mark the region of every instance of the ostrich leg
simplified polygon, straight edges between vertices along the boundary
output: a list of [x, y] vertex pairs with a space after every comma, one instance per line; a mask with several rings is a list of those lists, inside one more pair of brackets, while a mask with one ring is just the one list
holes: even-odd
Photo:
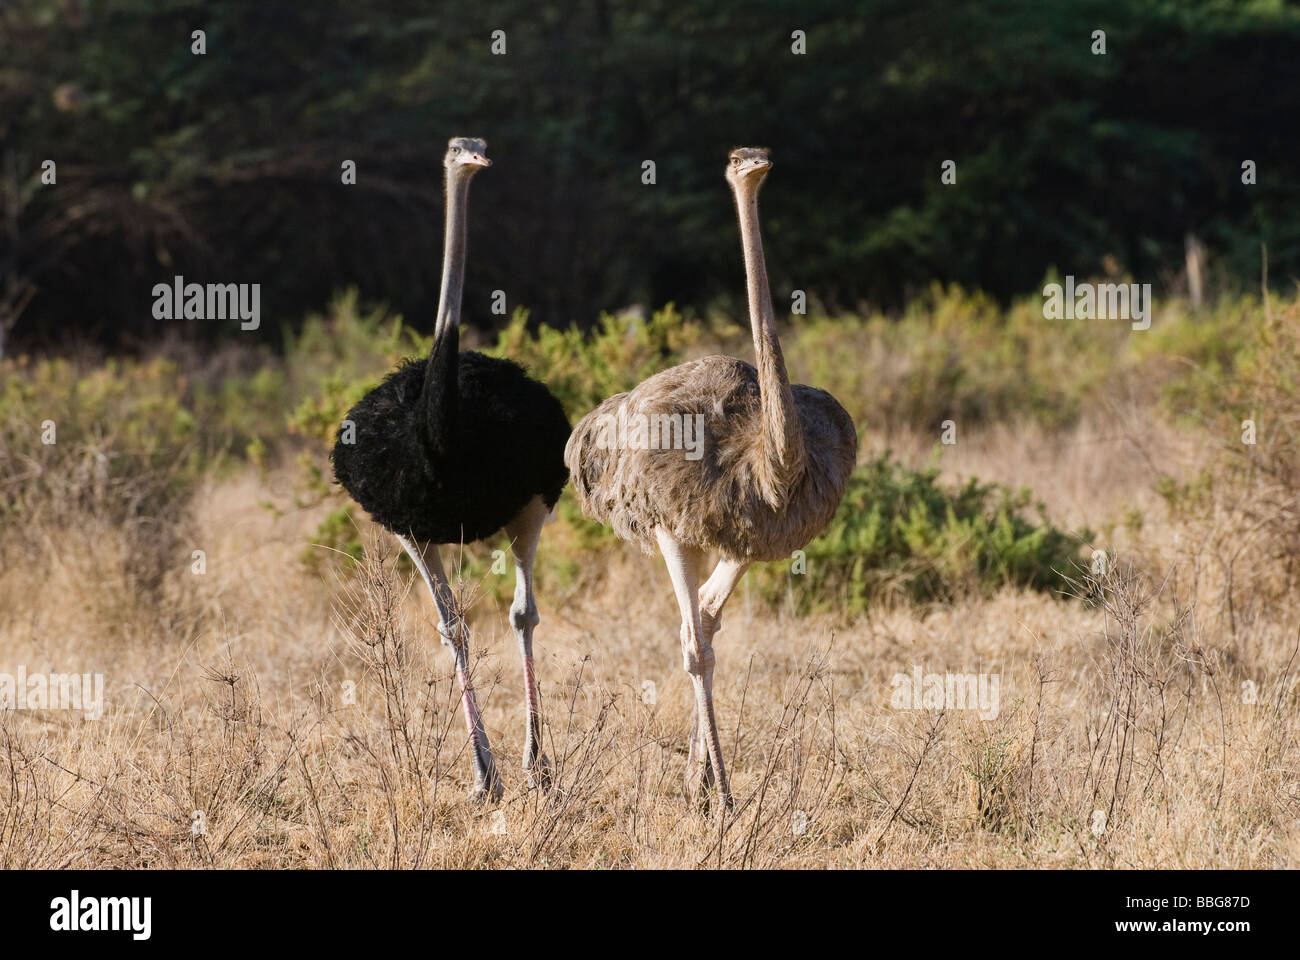
[[496, 768], [487, 736], [482, 723], [471, 681], [468, 651], [468, 631], [462, 615], [457, 609], [438, 554], [437, 545], [398, 536], [398, 540], [411, 558], [429, 588], [439, 615], [437, 627], [443, 643], [451, 649], [454, 655], [464, 714], [475, 767], [473, 795], [476, 800], [499, 800], [503, 793], [502, 783]]
[[530, 787], [548, 789], [551, 784], [549, 760], [541, 749], [541, 727], [540, 706], [533, 664], [533, 631], [540, 620], [533, 594], [533, 566], [540, 533], [549, 512], [541, 497], [534, 497], [505, 528], [510, 539], [516, 567], [516, 587], [510, 614], [510, 621], [518, 642], [523, 664], [525, 685], [526, 735], [523, 763]]
[[[729, 808], [732, 804], [728, 780], [723, 762], [712, 698], [712, 682], [715, 660], [711, 642], [702, 629], [698, 596], [699, 578], [705, 559], [703, 551], [679, 543], [661, 528], [657, 528], [656, 536], [671, 576], [682, 617], [681, 638], [684, 667], [692, 679], [695, 703], [695, 729], [686, 777], [686, 786], [694, 801], [703, 808], [708, 804], [707, 787], [716, 786], [723, 808]], [[698, 739], [703, 748], [698, 751], [694, 742]]]
[[[723, 558], [699, 591], [699, 607], [702, 635], [706, 645], [711, 648], [713, 638], [721, 628], [723, 607], [738, 583], [752, 563]], [[698, 771], [703, 766], [703, 783], [713, 785], [715, 778], [705, 741], [702, 736], [697, 717], [692, 727], [688, 765], [688, 777], [691, 771]]]
[[711, 643], [713, 636], [720, 630], [722, 621], [721, 611], [740, 580], [753, 562], [732, 560], [723, 558], [703, 586], [699, 589], [699, 605], [702, 629], [705, 639]]

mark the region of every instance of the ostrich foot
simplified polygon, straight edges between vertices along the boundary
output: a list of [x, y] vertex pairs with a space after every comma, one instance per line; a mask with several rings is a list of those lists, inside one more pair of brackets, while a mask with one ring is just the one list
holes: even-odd
[[469, 794], [469, 802], [474, 806], [485, 806], [498, 803], [503, 795], [503, 788], [501, 781], [497, 779], [492, 790], [483, 785], [476, 784]]
[[720, 791], [717, 787], [715, 773], [707, 757], [700, 761], [689, 762], [684, 779], [686, 793], [690, 804], [701, 814], [707, 814], [711, 808], [715, 797], [721, 797], [720, 808], [731, 812], [735, 806], [733, 797], [729, 791]]
[[457, 671], [462, 694], [462, 704], [474, 767], [474, 785], [471, 791], [471, 798], [474, 802], [499, 801], [503, 794], [503, 787], [477, 705], [473, 687], [466, 668], [462, 668]]
[[500, 802], [504, 792], [501, 779], [493, 764], [486, 772], [480, 770], [476, 770], [474, 785], [470, 792], [470, 801], [477, 805]]
[[706, 814], [710, 809], [712, 797], [715, 792], [715, 777], [707, 757], [701, 760], [688, 760], [684, 781], [685, 791], [690, 805], [702, 814]]
[[[685, 793], [691, 805], [701, 814], [706, 814], [712, 805], [712, 800], [718, 793], [715, 772], [711, 763], [705, 742], [699, 733], [697, 720], [692, 727], [689, 754], [684, 779]], [[728, 791], [724, 799], [724, 805], [728, 810], [735, 806]]]
[[524, 762], [524, 768], [527, 778], [529, 789], [540, 789], [548, 792], [552, 786], [551, 764], [548, 757], [543, 753], [539, 752], [531, 762], [526, 758]]

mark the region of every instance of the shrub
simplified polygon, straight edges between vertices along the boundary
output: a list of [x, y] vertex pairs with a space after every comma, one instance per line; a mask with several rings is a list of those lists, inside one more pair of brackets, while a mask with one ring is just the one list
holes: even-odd
[[1139, 340], [1135, 358], [1146, 380], [1158, 383], [1160, 396], [1167, 410], [1177, 419], [1202, 423], [1218, 420], [1226, 402], [1235, 406], [1245, 400], [1245, 384], [1238, 379], [1239, 367], [1257, 364], [1260, 351], [1272, 348], [1258, 334], [1257, 329], [1263, 320], [1263, 311], [1255, 297], [1223, 298], [1211, 308], [1195, 311], [1188, 308], [1167, 310], [1159, 322]]
[[[1300, 582], [1300, 567], [1295, 546], [1300, 539], [1300, 302], [1274, 307], [1268, 313], [1247, 298], [1189, 324], [1179, 339], [1182, 344], [1203, 345], [1204, 352], [1188, 360], [1203, 364], [1192, 377], [1165, 385], [1166, 398], [1185, 418], [1197, 421], [1210, 443], [1210, 458], [1190, 482], [1162, 476], [1158, 486], [1174, 518], [1192, 525], [1198, 534], [1187, 538], [1216, 559], [1226, 574], [1218, 605], [1233, 632], [1263, 611], [1266, 604], [1292, 594]], [[1248, 597], [1254, 609], [1242, 607]], [[1224, 331], [1223, 341], [1213, 331]]]
[[[46, 519], [57, 529], [78, 514], [91, 516], [119, 528], [125, 538], [127, 575], [136, 588], [153, 589], [175, 560], [175, 534], [204, 461], [203, 437], [185, 400], [186, 384], [173, 363], [159, 359], [142, 362], [112, 360], [88, 370], [63, 359], [5, 361], [0, 389], [0, 522], [26, 530]], [[0, 548], [14, 546], [6, 537]]]
[[887, 432], [903, 429], [938, 430], [943, 420], [952, 419], [967, 425], [1025, 418], [1051, 429], [1071, 424], [1079, 417], [1085, 400], [1120, 370], [1126, 325], [1109, 321], [1043, 319], [1041, 298], [1025, 298], [1004, 311], [985, 295], [936, 285], [898, 318], [881, 315], [811, 316], [796, 323], [795, 334], [786, 338], [785, 351], [792, 377], [832, 392], [862, 428]]
[[610, 395], [628, 390], [654, 374], [683, 361], [689, 351], [703, 341], [708, 330], [699, 323], [688, 323], [670, 303], [647, 319], [633, 314], [603, 314], [590, 334], [573, 327], [561, 331], [542, 324], [534, 334], [528, 330], [528, 312], [517, 308], [509, 325], [499, 334], [496, 344], [483, 352], [520, 362], [533, 377], [548, 385], [574, 422]]
[[[1075, 570], [1080, 545], [1093, 536], [1088, 530], [1069, 535], [1050, 524], [1040, 504], [1031, 504], [1029, 490], [1014, 491], [972, 478], [953, 492], [938, 483], [939, 469], [909, 470], [884, 455], [855, 469], [840, 507], [827, 530], [803, 550], [806, 571], [797, 583], [793, 564], [768, 564], [754, 577], [764, 594], [776, 600], [786, 593], [799, 611], [838, 610], [859, 614], [878, 602], [900, 600], [920, 602], [950, 600], [961, 592], [992, 589], [1007, 584], [1046, 590], [1062, 590]], [[1033, 506], [1037, 523], [1023, 516]]]
[[[1050, 421], [1068, 419], [1095, 366], [1078, 362], [1087, 348], [1094, 359], [1114, 345], [1083, 347], [1100, 339], [1094, 330], [1051, 331], [1031, 303], [1022, 305], [1009, 321], [986, 298], [938, 288], [903, 321], [816, 318], [801, 325], [787, 352], [800, 377], [832, 390], [856, 417], [894, 420], [943, 419], [949, 416], [991, 419], [1029, 410]], [[808, 577], [800, 581], [797, 606], [862, 611], [887, 596], [925, 602], [1008, 582], [1050, 590], [1062, 587], [1080, 541], [1051, 526], [1038, 506], [1036, 523], [1024, 517], [1032, 506], [1028, 491], [1014, 492], [972, 480], [951, 493], [938, 484], [938, 470], [910, 471], [885, 457], [856, 469], [839, 513], [826, 532], [806, 548]], [[646, 319], [629, 314], [603, 316], [593, 331], [528, 329], [528, 313], [520, 308], [485, 352], [514, 359], [553, 391], [574, 422], [607, 397], [710, 347], [745, 356], [749, 330], [725, 321], [687, 322], [670, 304]], [[317, 496], [333, 496], [324, 457], [347, 410], [402, 357], [426, 352], [430, 344], [381, 310], [358, 314], [354, 294], [335, 302], [328, 316], [311, 318], [289, 353], [290, 369], [315, 371], [320, 391], [301, 402], [291, 419], [292, 430], [314, 441], [304, 456], [307, 489]], [[583, 517], [567, 490], [558, 507], [559, 523], [543, 539], [536, 566], [540, 586], [568, 586], [580, 573], [573, 555], [613, 548], [617, 542], [608, 529]], [[310, 563], [359, 551], [354, 507], [345, 504], [328, 515], [313, 540], [340, 552], [307, 551]], [[513, 577], [489, 576], [492, 560], [484, 549], [456, 553], [459, 575], [493, 597], [505, 598], [513, 587]], [[764, 595], [795, 594], [787, 572], [772, 564], [752, 575]], [[862, 372], [899, 368], [891, 387]], [[1022, 362], [1032, 354], [1037, 375], [1026, 376]], [[1018, 333], [1002, 347], [1004, 321]], [[1074, 379], [1061, 373], [1072, 362]]]

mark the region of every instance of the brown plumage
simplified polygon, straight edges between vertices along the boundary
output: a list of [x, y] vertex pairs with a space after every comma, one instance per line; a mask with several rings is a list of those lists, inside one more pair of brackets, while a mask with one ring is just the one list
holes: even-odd
[[[745, 262], [756, 364], [713, 355], [663, 371], [628, 392], [608, 398], [579, 423], [570, 437], [564, 454], [579, 502], [587, 515], [610, 525], [621, 538], [638, 542], [649, 553], [655, 544], [665, 555], [683, 618], [681, 638], [685, 665], [695, 684], [696, 716], [687, 775], [688, 790], [705, 800], [702, 788], [714, 782], [725, 804], [731, 801], [712, 708], [713, 636], [720, 625], [722, 607], [749, 565], [756, 561], [784, 560], [823, 530], [836, 511], [856, 460], [857, 436], [851, 417], [831, 395], [819, 389], [789, 383], [776, 329], [758, 223], [757, 193], [771, 165], [765, 148], [740, 148], [731, 152], [726, 177], [736, 200]], [[721, 553], [721, 562], [701, 588], [698, 579], [710, 552]]]
[[[663, 527], [680, 543], [718, 552], [735, 560], [766, 561], [787, 559], [824, 529], [836, 510], [856, 458], [856, 433], [850, 416], [829, 393], [800, 384], [792, 387], [794, 418], [801, 428], [801, 458], [787, 478], [756, 441], [762, 434], [762, 410], [758, 372], [751, 364], [726, 356], [710, 356], [659, 372], [630, 391], [609, 397], [578, 424], [567, 443], [566, 460], [578, 499], [586, 515], [610, 526], [621, 539], [638, 542], [648, 555], [657, 552], [655, 529]], [[601, 443], [607, 424], [655, 414], [704, 415], [701, 459], [687, 460], [681, 449], [607, 449]]]

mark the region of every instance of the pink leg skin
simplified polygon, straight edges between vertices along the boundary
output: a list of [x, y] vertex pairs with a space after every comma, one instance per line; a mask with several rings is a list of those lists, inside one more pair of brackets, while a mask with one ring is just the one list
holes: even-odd
[[479, 738], [478, 734], [481, 727], [481, 720], [479, 716], [471, 683], [464, 671], [458, 670], [457, 677], [462, 693], [461, 699], [468, 732], [472, 740], [477, 742]]
[[458, 682], [462, 692], [462, 704], [471, 747], [474, 753], [475, 777], [474, 795], [479, 799], [499, 800], [503, 793], [503, 787], [495, 765], [477, 706], [473, 688], [467, 671], [461, 668], [457, 670]]
[[540, 703], [537, 688], [533, 658], [530, 654], [523, 657], [526, 689], [526, 741], [524, 755], [524, 768], [528, 775], [530, 787], [548, 789], [551, 785], [549, 760], [541, 750]]
[[437, 545], [400, 536], [398, 540], [420, 573], [433, 599], [439, 618], [437, 629], [442, 642], [454, 655], [464, 714], [475, 767], [473, 797], [476, 801], [499, 800], [503, 793], [502, 783], [494, 763], [489, 743], [477, 706], [469, 674], [468, 632], [462, 616], [458, 611], [439, 557]]

